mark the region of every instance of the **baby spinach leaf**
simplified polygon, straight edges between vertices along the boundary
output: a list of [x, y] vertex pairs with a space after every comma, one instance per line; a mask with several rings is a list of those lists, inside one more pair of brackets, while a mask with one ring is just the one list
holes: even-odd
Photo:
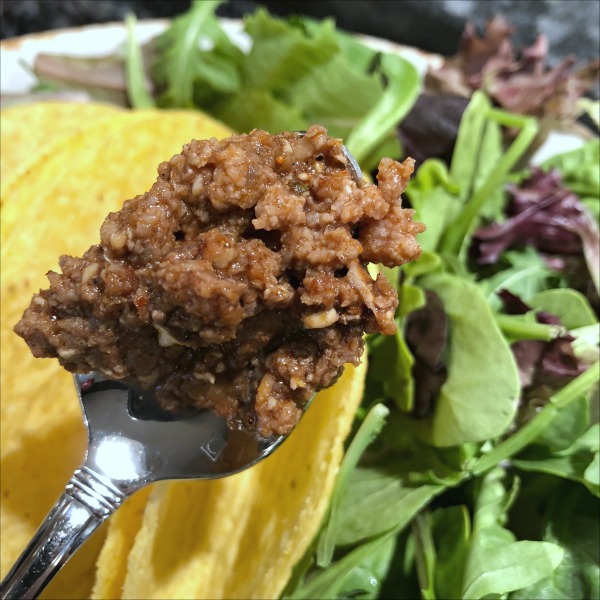
[[[353, 591], [349, 589], [341, 590], [346, 578], [350, 576], [356, 568], [369, 563], [374, 555], [378, 554], [381, 547], [390, 544], [390, 538], [394, 540], [394, 532], [388, 532], [360, 546], [326, 568], [317, 570], [307, 577], [290, 595], [286, 596], [284, 600], [311, 600], [315, 598], [330, 599], [338, 598], [344, 592]], [[350, 586], [354, 581], [350, 580]], [[385, 553], [382, 554], [385, 559]]]
[[517, 368], [509, 346], [500, 331], [481, 291], [477, 285], [448, 274], [439, 274], [423, 278], [422, 285], [436, 293], [441, 299], [450, 321], [450, 342], [447, 354], [448, 377], [440, 392], [432, 415], [426, 419], [416, 422], [415, 427], [426, 440], [436, 446], [447, 446], [495, 438], [503, 433], [511, 422], [515, 414], [520, 388]]
[[374, 600], [377, 598], [383, 582], [389, 570], [390, 566], [396, 547], [397, 539], [390, 535], [376, 550], [366, 557], [345, 576], [339, 586], [339, 590], [337, 598], [342, 599], [358, 598], [361, 600]]
[[560, 171], [565, 186], [580, 196], [594, 197], [597, 203], [600, 196], [600, 172], [598, 168], [600, 161], [600, 140], [596, 138], [587, 142], [582, 146], [574, 150], [551, 157], [542, 164], [542, 168], [547, 171], [555, 168]]
[[600, 496], [599, 478], [597, 470], [598, 456], [600, 448], [600, 434], [599, 425], [595, 424], [576, 440], [567, 448], [553, 452], [546, 447], [533, 445], [514, 458], [512, 462], [518, 468], [528, 471], [534, 471], [550, 474], [582, 483], [596, 496]]
[[436, 510], [432, 515], [432, 533], [436, 551], [435, 587], [436, 595], [441, 599], [461, 597], [463, 586], [463, 579], [470, 547], [471, 523], [468, 509], [464, 504]]
[[473, 526], [472, 544], [466, 566], [462, 597], [476, 599], [485, 597], [491, 594], [502, 594], [531, 585], [551, 575], [563, 558], [564, 552], [558, 545], [547, 542], [525, 541], [515, 541], [514, 535], [503, 527], [506, 516], [506, 492], [502, 483], [505, 473], [498, 467], [486, 475], [481, 483], [476, 505]]
[[596, 324], [598, 321], [585, 296], [573, 289], [551, 289], [540, 292], [526, 302], [533, 308], [539, 309], [557, 316], [561, 319], [561, 324], [570, 329], [574, 329], [590, 325]]
[[399, 327], [394, 336], [381, 336], [371, 346], [371, 362], [369, 376], [372, 380], [381, 382], [383, 394], [388, 398], [392, 398], [398, 407], [405, 412], [410, 412], [414, 404], [414, 381], [412, 373], [412, 367], [414, 363], [414, 359]]
[[557, 411], [557, 413], [553, 420], [542, 430], [533, 444], [546, 446], [552, 452], [565, 450], [574, 444], [577, 439], [587, 430], [589, 423], [589, 413], [590, 409], [589, 402], [586, 396], [582, 395], [578, 399]]
[[511, 600], [557, 600], [579, 598], [600, 598], [600, 557], [597, 552], [600, 547], [600, 530], [598, 526], [598, 502], [580, 486], [568, 482], [564, 482], [553, 496], [543, 537], [545, 541], [560, 545], [565, 551], [565, 556], [554, 572], [549, 576], [526, 588], [519, 590], [510, 595]]
[[402, 530], [422, 508], [427, 505], [432, 498], [443, 491], [446, 486], [442, 484], [411, 485], [408, 479], [410, 473], [399, 464], [393, 465], [387, 464], [374, 467], [360, 467], [354, 470], [349, 478], [348, 490], [339, 507], [338, 528], [336, 539], [337, 545], [349, 545], [379, 534], [391, 528]]

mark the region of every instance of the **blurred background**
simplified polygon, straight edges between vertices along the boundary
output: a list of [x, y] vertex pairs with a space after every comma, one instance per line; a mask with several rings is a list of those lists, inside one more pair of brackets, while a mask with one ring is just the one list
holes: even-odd
[[[382, 37], [429, 51], [449, 55], [456, 51], [461, 33], [467, 20], [471, 20], [481, 29], [493, 15], [502, 14], [516, 30], [515, 41], [518, 47], [530, 45], [539, 33], [546, 35], [550, 44], [549, 63], [553, 65], [566, 55], [573, 54], [582, 60], [595, 58], [600, 54], [600, 2], [596, 0], [443, 0], [282, 0], [272, 1], [229, 0], [219, 8], [218, 15], [239, 18], [261, 6], [278, 15], [301, 14], [319, 18], [333, 16], [339, 26], [348, 30]], [[191, 0], [0, 0], [1, 38], [8, 38], [45, 30], [122, 20], [127, 12], [134, 12], [139, 19], [168, 18], [187, 10]]]

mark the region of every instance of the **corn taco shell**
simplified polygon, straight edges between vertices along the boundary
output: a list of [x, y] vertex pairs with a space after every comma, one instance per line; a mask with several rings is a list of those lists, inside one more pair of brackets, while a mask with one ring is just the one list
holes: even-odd
[[1, 110], [2, 136], [2, 144], [0, 148], [0, 195], [4, 196], [4, 192], [14, 182], [25, 176], [32, 163], [49, 154], [56, 143], [103, 120], [107, 120], [121, 110], [116, 106], [96, 104], [76, 104], [49, 102], [47, 103], [19, 105]]
[[[224, 126], [197, 112], [173, 111], [119, 112], [55, 140], [43, 157], [28, 164], [26, 177], [19, 177], [3, 191], [2, 301], [1, 312], [2, 473], [1, 572], [4, 576], [35, 531], [84, 455], [85, 433], [71, 377], [52, 360], [34, 359], [23, 341], [11, 331], [33, 294], [46, 283], [44, 273], [55, 268], [60, 254], [80, 254], [99, 237], [99, 227], [106, 214], [121, 207], [123, 201], [148, 189], [156, 178], [156, 165], [178, 152], [191, 138], [224, 137], [231, 134]], [[365, 366], [347, 368], [335, 386], [319, 394], [297, 429], [276, 453], [251, 470], [223, 480], [162, 483], [136, 494], [101, 528], [46, 590], [45, 597], [54, 598], [252, 598], [274, 598], [280, 594], [297, 562], [318, 530], [329, 497], [356, 406], [362, 396]], [[79, 111], [82, 107], [69, 105], [69, 109]]]
[[[117, 113], [115, 117], [59, 141], [45, 159], [32, 164], [28, 175], [8, 190], [4, 199], [0, 282], [2, 295], [1, 312], [1, 486], [2, 490], [0, 564], [2, 575], [6, 573], [43, 519], [83, 457], [86, 435], [71, 376], [51, 360], [34, 359], [24, 343], [11, 331], [28, 303], [32, 294], [46, 284], [45, 272], [56, 268], [59, 254], [79, 254], [99, 237], [99, 226], [108, 212], [120, 208], [124, 200], [149, 187], [156, 178], [156, 166], [163, 160], [178, 152], [191, 137], [227, 136], [231, 133], [222, 125], [198, 113]], [[78, 574], [86, 580], [85, 584], [75, 585], [76, 576], [70, 565], [57, 578], [54, 586], [57, 598], [81, 598], [89, 596], [93, 582], [96, 556], [91, 552], [89, 564], [81, 565]], [[69, 105], [72, 110], [79, 111], [81, 106]], [[4, 127], [1, 142], [5, 148]]]

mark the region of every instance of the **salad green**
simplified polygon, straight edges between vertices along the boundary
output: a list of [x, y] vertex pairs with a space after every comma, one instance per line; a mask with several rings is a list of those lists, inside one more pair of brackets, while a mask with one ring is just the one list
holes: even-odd
[[[419, 237], [423, 257], [401, 269], [369, 268], [374, 276], [380, 270], [398, 290], [397, 335], [368, 337], [369, 366], [366, 390], [320, 533], [297, 566], [282, 597], [296, 600], [314, 598], [512, 598], [600, 598], [598, 498], [600, 494], [599, 424], [598, 221], [600, 201], [599, 143], [597, 136], [577, 150], [557, 155], [535, 168], [525, 164], [540, 129], [536, 118], [500, 109], [482, 90], [473, 92], [461, 119], [450, 164], [432, 156], [419, 164], [405, 197], [428, 230]], [[195, 2], [142, 54], [130, 29], [126, 60], [129, 101], [135, 107], [198, 107], [242, 132], [258, 127], [272, 131], [305, 129], [312, 121], [325, 125], [333, 135], [342, 137], [365, 171], [371, 172], [382, 156], [404, 157], [396, 130], [423, 90], [418, 72], [407, 60], [370, 49], [326, 20], [318, 22], [298, 17], [281, 21], [261, 9], [243, 22], [249, 45], [242, 51], [223, 31], [215, 14], [219, 2]]]

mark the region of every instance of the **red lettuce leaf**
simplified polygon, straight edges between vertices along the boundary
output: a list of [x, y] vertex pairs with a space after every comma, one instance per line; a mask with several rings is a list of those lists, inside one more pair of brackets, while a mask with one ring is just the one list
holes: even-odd
[[475, 232], [472, 252], [478, 263], [483, 265], [496, 263], [506, 249], [527, 245], [537, 248], [542, 253], [548, 255], [548, 263], [550, 267], [558, 270], [572, 264], [570, 258], [584, 255], [590, 275], [595, 279], [600, 259], [599, 252], [600, 237], [597, 224], [576, 195], [562, 185], [561, 176], [556, 170], [546, 173], [540, 169], [533, 168], [531, 177], [523, 182], [520, 187], [508, 186], [512, 197], [506, 209], [507, 220], [502, 223], [495, 222], [480, 228]]
[[[575, 354], [572, 347], [574, 339], [571, 335], [567, 334], [547, 342], [534, 340], [523, 340], [513, 343], [511, 347], [518, 367], [521, 384], [524, 389], [534, 389], [544, 386], [557, 387], [565, 384], [583, 372], [588, 367]], [[506, 314], [524, 314], [532, 310], [522, 299], [506, 290], [501, 290], [498, 294], [501, 298]], [[536, 314], [536, 320], [540, 323], [555, 325], [561, 325], [559, 316], [541, 311]]]
[[548, 117], [556, 121], [571, 120], [580, 116], [576, 100], [593, 87], [600, 73], [600, 60], [596, 60], [578, 70], [574, 69], [575, 57], [567, 57], [552, 69], [547, 66], [548, 46], [545, 36], [539, 36], [532, 46], [519, 52], [513, 48], [511, 37], [514, 32], [503, 17], [497, 16], [488, 22], [484, 37], [478, 36], [472, 23], [466, 25], [457, 54], [449, 59], [438, 69], [429, 68], [426, 78], [426, 90], [430, 93], [470, 96], [474, 90], [483, 89], [497, 105], [512, 112], [531, 115], [540, 118]]

